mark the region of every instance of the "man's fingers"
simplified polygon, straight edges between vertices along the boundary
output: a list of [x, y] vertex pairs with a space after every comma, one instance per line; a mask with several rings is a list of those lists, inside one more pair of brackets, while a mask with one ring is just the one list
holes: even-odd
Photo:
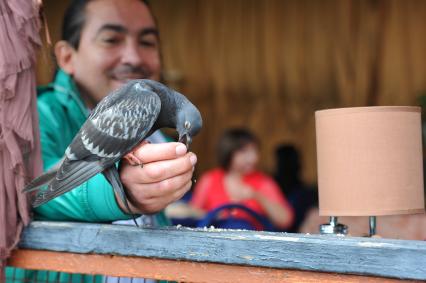
[[[143, 191], [144, 196], [142, 197], [143, 201], [138, 203], [137, 205], [143, 213], [152, 213], [160, 210], [169, 204], [178, 200], [192, 187], [192, 183], [190, 179], [185, 183], [178, 189], [174, 188], [173, 187], [172, 192], [165, 195], [158, 195], [158, 192], [150, 197], [145, 196], [150, 191], [152, 192], [159, 189], [152, 184], [148, 185], [144, 185], [144, 190], [139, 192], [142, 193]], [[147, 186], [152, 186], [148, 191]], [[134, 197], [139, 198], [136, 194]]]
[[166, 196], [168, 195], [173, 196], [183, 187], [184, 187], [191, 182], [192, 171], [190, 171], [183, 174], [164, 180], [160, 182], [149, 184], [144, 184], [144, 193], [146, 198], [154, 198]]
[[[130, 168], [126, 168], [127, 176], [132, 176], [133, 183], [139, 183], [144, 184], [153, 183], [168, 179], [175, 176], [180, 175], [186, 172], [192, 172], [192, 169], [195, 164], [197, 160], [196, 155], [192, 153], [188, 153], [181, 157], [169, 160], [160, 161], [144, 164], [143, 168], [136, 166], [130, 166]], [[126, 182], [125, 180], [122, 181]]]
[[185, 185], [174, 193], [174, 200], [172, 202], [176, 201], [182, 198], [185, 194], [186, 193], [191, 189], [192, 185], [192, 180], [189, 180]]
[[165, 197], [174, 197], [175, 193], [179, 191], [189, 183], [191, 183], [192, 174], [192, 170], [184, 173], [159, 182], [147, 184], [141, 184], [137, 186], [135, 190], [133, 190], [133, 198], [140, 199], [148, 200]]
[[134, 155], [144, 164], [149, 163], [155, 161], [164, 160], [168, 160], [185, 155], [187, 149], [185, 145], [181, 143], [175, 142], [170, 142], [168, 143], [164, 143], [152, 144], [148, 143], [138, 147], [134, 152]]

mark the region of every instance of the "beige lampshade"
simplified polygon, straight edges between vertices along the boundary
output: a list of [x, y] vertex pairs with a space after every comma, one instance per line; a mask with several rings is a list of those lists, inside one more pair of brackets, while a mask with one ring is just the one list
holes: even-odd
[[421, 124], [421, 112], [420, 107], [396, 106], [384, 107], [363, 107], [322, 110], [315, 113], [319, 196], [320, 215], [333, 216], [371, 216], [420, 213], [424, 212], [425, 205], [424, 199]]

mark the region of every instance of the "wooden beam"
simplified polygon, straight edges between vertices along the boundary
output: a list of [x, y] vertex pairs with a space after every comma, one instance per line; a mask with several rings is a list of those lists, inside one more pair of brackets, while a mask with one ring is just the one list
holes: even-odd
[[207, 282], [214, 283], [233, 282], [237, 283], [264, 282], [272, 283], [279, 282], [295, 283], [306, 282], [319, 283], [323, 282], [332, 283], [344, 282], [386, 283], [417, 282], [403, 280], [362, 276], [291, 270], [286, 270], [261, 267], [241, 266], [212, 263], [206, 263], [135, 257], [108, 255], [80, 254], [60, 252], [29, 250], [15, 250], [7, 265], [27, 269], [60, 271], [69, 273], [100, 274], [121, 277], [149, 278], [160, 280], [173, 280], [181, 282]]
[[151, 258], [192, 261], [274, 268], [377, 276], [403, 279], [426, 280], [426, 242], [400, 240], [293, 234], [247, 231], [213, 229], [165, 228], [139, 228], [131, 226], [54, 222], [33, 222], [23, 232], [20, 248], [81, 253], [110, 254]]

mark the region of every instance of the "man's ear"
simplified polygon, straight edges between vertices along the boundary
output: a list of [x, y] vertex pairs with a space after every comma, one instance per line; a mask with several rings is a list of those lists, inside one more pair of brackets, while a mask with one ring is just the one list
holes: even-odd
[[58, 66], [63, 70], [70, 75], [73, 75], [75, 70], [74, 65], [74, 56], [76, 56], [76, 50], [67, 42], [63, 40], [61, 40], [55, 44], [55, 46], [54, 50]]

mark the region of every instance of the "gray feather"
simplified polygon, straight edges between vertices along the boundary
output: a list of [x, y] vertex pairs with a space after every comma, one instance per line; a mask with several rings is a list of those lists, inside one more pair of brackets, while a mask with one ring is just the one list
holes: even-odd
[[56, 176], [57, 172], [61, 165], [63, 161], [63, 159], [62, 159], [53, 166], [46, 172], [33, 180], [21, 191], [25, 193], [31, 192], [36, 190], [42, 186], [52, 181], [55, 176]]
[[57, 170], [57, 169], [53, 170], [50, 170], [42, 175], [38, 177], [29, 183], [22, 192], [26, 193], [34, 191], [38, 189], [42, 186], [50, 182], [56, 176]]
[[40, 190], [33, 201], [33, 206], [35, 207], [39, 206], [56, 197], [67, 192], [86, 181], [97, 174], [103, 171], [103, 169], [98, 162], [72, 161], [72, 163], [68, 163], [66, 159], [54, 179], [50, 182], [46, 189]]

